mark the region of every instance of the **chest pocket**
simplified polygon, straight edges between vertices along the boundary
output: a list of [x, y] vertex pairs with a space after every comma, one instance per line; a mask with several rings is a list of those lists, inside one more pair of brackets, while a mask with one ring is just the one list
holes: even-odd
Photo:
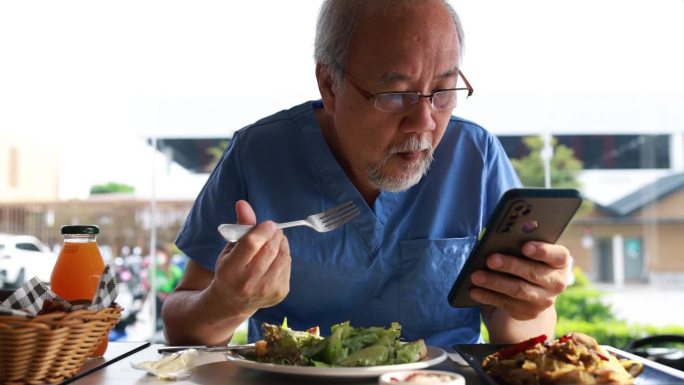
[[413, 338], [428, 338], [443, 335], [465, 341], [474, 339], [479, 333], [479, 312], [478, 308], [457, 309], [450, 306], [447, 300], [447, 295], [475, 242], [475, 237], [462, 238], [406, 240], [400, 242], [401, 270], [399, 275], [400, 307], [400, 321], [405, 331]]

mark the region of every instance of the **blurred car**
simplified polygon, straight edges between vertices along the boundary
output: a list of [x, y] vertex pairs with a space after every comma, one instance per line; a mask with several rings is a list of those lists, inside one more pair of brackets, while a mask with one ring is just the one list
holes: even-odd
[[37, 238], [29, 235], [14, 235], [0, 234], [0, 288], [5, 287], [9, 287], [14, 288], [22, 285], [33, 277], [37, 277], [44, 282], [49, 283], [51, 273], [57, 257], [50, 249]]

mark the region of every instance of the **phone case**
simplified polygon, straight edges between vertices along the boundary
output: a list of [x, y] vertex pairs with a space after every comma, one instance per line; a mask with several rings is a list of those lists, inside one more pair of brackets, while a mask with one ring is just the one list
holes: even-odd
[[533, 240], [555, 243], [579, 207], [582, 200], [578, 191], [574, 189], [555, 189], [515, 188], [504, 193], [494, 210], [487, 223], [478, 236], [478, 240], [455, 281], [448, 295], [448, 301], [454, 307], [484, 306], [470, 298], [469, 292], [473, 285], [470, 278], [471, 274], [477, 270], [486, 269], [486, 258], [494, 253], [499, 253], [518, 256], [525, 258], [521, 253], [521, 247], [525, 242]]

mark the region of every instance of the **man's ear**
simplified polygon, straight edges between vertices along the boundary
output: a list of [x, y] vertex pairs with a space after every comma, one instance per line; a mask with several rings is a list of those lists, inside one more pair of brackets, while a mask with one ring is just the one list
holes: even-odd
[[335, 111], [335, 100], [336, 96], [334, 88], [334, 82], [329, 70], [328, 66], [318, 63], [316, 65], [316, 75], [319, 91], [320, 92], [325, 111], [329, 114], [333, 114]]

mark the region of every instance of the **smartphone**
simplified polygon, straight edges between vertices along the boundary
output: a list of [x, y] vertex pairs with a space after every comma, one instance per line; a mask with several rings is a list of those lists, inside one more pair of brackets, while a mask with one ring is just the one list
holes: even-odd
[[521, 247], [525, 242], [534, 240], [555, 243], [580, 206], [582, 200], [578, 191], [573, 189], [514, 188], [504, 193], [497, 204], [485, 227], [481, 231], [475, 245], [453, 285], [448, 295], [448, 301], [454, 307], [464, 307], [485, 306], [470, 298], [469, 292], [473, 285], [471, 281], [471, 274], [477, 270], [487, 270], [486, 258], [495, 253], [499, 253], [527, 258], [521, 253]]

